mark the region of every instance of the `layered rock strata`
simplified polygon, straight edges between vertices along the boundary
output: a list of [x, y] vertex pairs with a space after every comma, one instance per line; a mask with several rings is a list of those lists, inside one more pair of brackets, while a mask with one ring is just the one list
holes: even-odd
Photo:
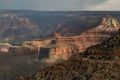
[[[69, 52], [69, 54], [78, 52], [82, 52], [82, 51], [86, 50], [87, 47], [94, 45], [99, 44], [106, 40], [112, 36], [116, 34], [120, 27], [119, 23], [115, 18], [108, 16], [110, 17], [106, 16], [108, 17], [103, 17], [103, 19], [100, 25], [99, 26], [86, 31], [77, 36], [70, 37], [66, 37], [58, 36], [57, 38], [57, 35], [54, 41], [53, 40], [53, 45], [59, 45], [59, 47], [51, 48], [52, 49], [52, 53], [56, 53], [54, 54], [59, 55], [62, 54], [60, 55], [66, 54], [66, 56]], [[72, 45], [70, 48], [69, 45]], [[67, 47], [64, 47], [65, 46]]]
[[[62, 55], [66, 56], [73, 55], [73, 54], [85, 51], [87, 47], [94, 45], [99, 44], [106, 40], [112, 36], [116, 34], [120, 27], [120, 25], [118, 21], [114, 18], [110, 16], [106, 16], [108, 17], [103, 17], [103, 19], [100, 24], [101, 25], [99, 25], [96, 27], [88, 30], [84, 32], [79, 35], [70, 37], [64, 37], [59, 34], [55, 34], [55, 38], [49, 41], [50, 42], [40, 41], [33, 41], [27, 44], [27, 42], [23, 45], [26, 45], [31, 44], [28, 46], [34, 46], [39, 47], [40, 49], [38, 50], [42, 50], [44, 48], [48, 48], [50, 49], [49, 52], [50, 55], [60, 55], [58, 56]], [[42, 54], [41, 52], [40, 54]], [[43, 47], [41, 48], [40, 47]]]

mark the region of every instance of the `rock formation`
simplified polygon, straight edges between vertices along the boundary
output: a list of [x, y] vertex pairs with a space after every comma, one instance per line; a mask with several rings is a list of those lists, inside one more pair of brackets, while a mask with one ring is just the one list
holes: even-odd
[[[118, 21], [114, 18], [110, 16], [106, 16], [108, 17], [103, 17], [103, 21], [102, 19], [101, 24], [94, 28], [88, 30], [84, 32], [79, 35], [70, 37], [61, 36], [60, 34], [56, 33], [55, 32], [54, 39], [41, 41], [27, 41], [23, 43], [23, 46], [37, 47], [39, 49], [37, 50], [42, 50], [42, 49], [46, 48], [48, 49], [49, 47], [49, 52], [48, 50], [50, 56], [51, 55], [55, 55], [67, 57], [77, 53], [85, 51], [87, 47], [89, 47], [93, 45], [99, 44], [106, 40], [112, 36], [115, 35], [118, 30], [119, 30], [120, 26]], [[43, 53], [38, 53], [41, 54]], [[37, 51], [39, 52], [41, 51]]]
[[22, 43], [22, 46], [33, 47], [39, 47], [37, 48], [41, 47], [44, 47], [48, 45], [49, 43], [50, 45], [51, 40], [46, 40], [42, 41], [38, 40], [35, 40], [31, 41], [26, 41]]
[[99, 44], [106, 40], [112, 36], [116, 34], [116, 33], [119, 29], [120, 27], [119, 23], [115, 18], [107, 16], [108, 17], [103, 17], [103, 20], [102, 20], [100, 25], [96, 27], [86, 31], [77, 36], [69, 37], [63, 37], [58, 34], [56, 35], [54, 40], [51, 41], [51, 44], [49, 44], [45, 47], [49, 46], [50, 50], [50, 54], [55, 55], [69, 55], [67, 54], [71, 55], [76, 53], [81, 52], [85, 50], [86, 50], [87, 47], [94, 45]]

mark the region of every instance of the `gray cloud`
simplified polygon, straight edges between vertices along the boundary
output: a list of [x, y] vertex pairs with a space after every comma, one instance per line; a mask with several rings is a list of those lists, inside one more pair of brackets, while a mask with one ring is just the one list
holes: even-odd
[[[0, 0], [0, 9], [23, 9], [38, 10], [107, 10], [110, 8], [106, 8], [109, 4], [106, 5], [107, 2], [114, 1], [112, 0]], [[120, 2], [120, 1], [118, 1], [113, 4], [115, 4], [120, 5], [120, 4], [116, 4], [119, 2]], [[112, 8], [113, 10], [117, 8], [113, 6]], [[118, 10], [120, 9], [118, 6]], [[99, 7], [102, 6], [104, 7]]]

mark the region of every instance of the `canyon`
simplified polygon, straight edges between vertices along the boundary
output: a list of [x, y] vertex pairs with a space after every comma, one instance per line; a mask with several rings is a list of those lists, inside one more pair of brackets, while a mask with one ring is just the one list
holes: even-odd
[[69, 37], [64, 36], [59, 33], [55, 33], [53, 37], [50, 39], [39, 40], [35, 39], [32, 41], [26, 41], [22, 42], [22, 45], [20, 46], [6, 46], [6, 49], [4, 45], [3, 48], [1, 45], [1, 52], [4, 48], [4, 50], [7, 50], [8, 53], [12, 53], [12, 55], [20, 56], [21, 55], [33, 55], [37, 57], [37, 59], [40, 59], [49, 57], [54, 56], [58, 56], [62, 58], [63, 59], [65, 59], [71, 57], [71, 55], [76, 55], [74, 54], [80, 53], [84, 51], [89, 47], [93, 45], [99, 44], [105, 41], [116, 34], [120, 28], [120, 25], [118, 21], [114, 17], [110, 16], [104, 16], [99, 25], [90, 29], [86, 30], [86, 31], [79, 34], [80, 35], [72, 36], [67, 36]]
[[[39, 52], [40, 52], [45, 49], [47, 50], [47, 49], [49, 50], [46, 54], [48, 53], [50, 55], [54, 55], [66, 57], [70, 57], [70, 56], [75, 54], [78, 53], [85, 51], [86, 49], [87, 48], [93, 45], [99, 44], [105, 41], [116, 34], [120, 28], [120, 24], [119, 23], [116, 19], [111, 16], [105, 16], [107, 17], [103, 17], [103, 19], [100, 24], [99, 26], [98, 24], [98, 26], [88, 30], [76, 36], [68, 37], [63, 36], [58, 33], [55, 33], [54, 38], [50, 40], [42, 41], [37, 41], [25, 42], [24, 41], [23, 46], [35, 47], [39, 48]], [[38, 53], [41, 54], [43, 53]]]
[[74, 36], [78, 35], [87, 30], [95, 27], [99, 25], [103, 17], [110, 14], [111, 15], [115, 17], [118, 21], [120, 21], [119, 16], [119, 12], [114, 11], [112, 12], [106, 12], [108, 11], [103, 12], [95, 11], [97, 12], [91, 11], [75, 11], [77, 12], [71, 11], [65, 11], [67, 12], [61, 11], [62, 12], [56, 11], [50, 11], [52, 12], [46, 11], [42, 11], [20, 10], [0, 10], [0, 29], [1, 27], [0, 34], [0, 42], [6, 43], [10, 43], [13, 45], [21, 45], [22, 42], [26, 41], [30, 41], [37, 38], [42, 39], [44, 38], [45, 39], [51, 38], [53, 33], [59, 33], [60, 35], [68, 37], [69, 36]]
[[[83, 64], [79, 64], [81, 61], [79, 63], [80, 58], [77, 57], [73, 58], [74, 62], [70, 61], [70, 65], [69, 62], [69, 58], [71, 61], [71, 57], [80, 53], [79, 55], [83, 55], [81, 54], [86, 50], [92, 54], [93, 50], [88, 50], [89, 47], [98, 44], [100, 44], [109, 39], [117, 33], [120, 27], [120, 23], [119, 25], [120, 19], [119, 14], [120, 12], [110, 12], [88, 11], [82, 11], [74, 12], [70, 11], [66, 12], [59, 12], [35, 11], [23, 11], [25, 10], [17, 11], [10, 11], [5, 10], [1, 11], [0, 9], [0, 29], [1, 27], [0, 34], [0, 80], [15, 80], [16, 76], [26, 75], [34, 73], [40, 69], [55, 64], [59, 65], [60, 62], [64, 62], [64, 60], [68, 60], [68, 65], [65, 64], [67, 68], [75, 63], [75, 66], [71, 67], [70, 71], [78, 64], [80, 65], [77, 66], [76, 70]], [[99, 65], [103, 65], [104, 63], [95, 62], [91, 63], [91, 59], [85, 58], [84, 57], [85, 61], [83, 61], [83, 62], [86, 68], [83, 66], [82, 70], [89, 68], [89, 64], [92, 67], [94, 63]], [[61, 69], [65, 66], [61, 66], [57, 68]], [[58, 67], [52, 67], [50, 69], [54, 68], [55, 69]], [[105, 62], [105, 64], [111, 65], [110, 64]], [[46, 72], [47, 76], [49, 73]], [[108, 16], [109, 14], [113, 16]], [[47, 69], [47, 68], [43, 70], [43, 71]]]
[[[38, 58], [44, 55], [44, 54], [48, 54], [45, 56], [53, 56], [51, 55], [61, 56], [65, 58], [70, 57], [70, 56], [75, 54], [78, 53], [85, 51], [87, 48], [93, 45], [99, 44], [105, 41], [116, 34], [120, 28], [120, 24], [119, 24], [118, 20], [113, 17], [109, 15], [108, 16], [104, 16], [99, 25], [90, 29], [86, 30], [86, 31], [79, 34], [75, 36], [63, 36], [62, 34], [58, 33], [54, 33], [54, 36], [50, 39], [38, 40], [36, 39], [32, 41], [26, 41], [22, 42], [22, 46], [11, 46], [8, 51], [8, 52], [15, 53], [19, 53], [15, 55], [28, 54], [29, 54], [29, 50], [32, 54], [33, 52], [37, 57], [38, 55]], [[12, 16], [12, 18], [16, 17], [16, 16], [12, 14], [8, 15], [9, 14], [3, 16], [5, 17], [13, 15]], [[45, 52], [47, 53], [42, 53], [40, 52]], [[46, 50], [48, 51], [45, 51]]]

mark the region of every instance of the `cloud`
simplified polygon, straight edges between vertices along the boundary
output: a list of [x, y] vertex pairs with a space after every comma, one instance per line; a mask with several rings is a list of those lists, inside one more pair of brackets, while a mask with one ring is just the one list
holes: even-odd
[[23, 9], [38, 10], [111, 10], [109, 9], [116, 10], [120, 10], [119, 5], [120, 5], [120, 1], [110, 0], [0, 0], [0, 9]]
[[107, 1], [103, 3], [105, 4], [96, 5], [90, 6], [88, 9], [87, 7], [88, 11], [90, 7], [90, 10], [101, 10], [106, 11], [104, 10], [113, 11], [119, 11], [120, 9], [119, 4], [120, 6], [120, 1], [110, 0], [105, 0]]

